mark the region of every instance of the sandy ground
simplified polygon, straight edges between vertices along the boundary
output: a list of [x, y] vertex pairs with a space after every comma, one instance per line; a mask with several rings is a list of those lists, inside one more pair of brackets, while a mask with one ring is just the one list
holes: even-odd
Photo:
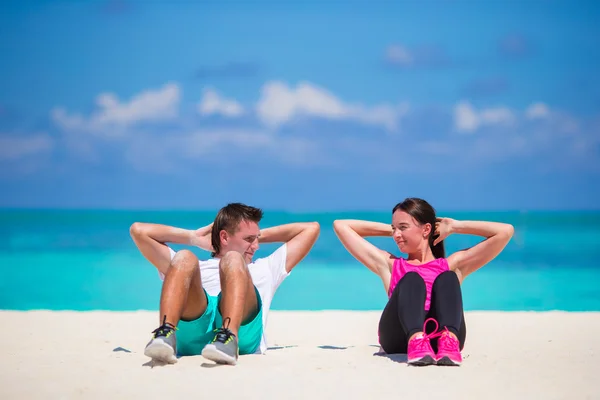
[[3, 360], [0, 366], [0, 399], [144, 399], [163, 398], [304, 399], [373, 398], [448, 399], [600, 399], [600, 313], [527, 313], [475, 312], [467, 313], [467, 342], [463, 352], [464, 362], [461, 367], [412, 367], [405, 364], [405, 355], [387, 356], [379, 354], [376, 329], [380, 313], [335, 311], [311, 312], [271, 312], [267, 330], [270, 349], [267, 354], [242, 356], [237, 366], [218, 366], [200, 356], [181, 358], [175, 365], [155, 366], [143, 354], [143, 349], [158, 321], [157, 312], [60, 312], [38, 311], [24, 312], [0, 311], [4, 325], [0, 335], [0, 348]]

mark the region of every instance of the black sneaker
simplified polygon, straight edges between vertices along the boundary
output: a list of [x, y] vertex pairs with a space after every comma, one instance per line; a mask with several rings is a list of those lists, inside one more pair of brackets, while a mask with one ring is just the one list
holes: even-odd
[[169, 324], [166, 324], [166, 314], [163, 319], [163, 323], [160, 327], [153, 331], [153, 337], [146, 346], [144, 354], [149, 357], [154, 361], [158, 361], [166, 363], [173, 364], [177, 362], [176, 353], [176, 337], [175, 332], [176, 328]]
[[223, 364], [236, 365], [239, 353], [237, 337], [228, 329], [230, 319], [229, 317], [225, 319], [221, 328], [215, 330], [215, 336], [211, 342], [205, 346], [202, 352], [202, 356], [219, 364]]

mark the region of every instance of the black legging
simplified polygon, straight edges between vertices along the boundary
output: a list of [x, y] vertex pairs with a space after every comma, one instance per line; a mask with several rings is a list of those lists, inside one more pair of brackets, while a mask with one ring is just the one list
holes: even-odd
[[[433, 318], [439, 323], [439, 329], [446, 327], [458, 337], [461, 351], [464, 345], [466, 334], [466, 330], [460, 285], [456, 273], [452, 271], [446, 271], [439, 275], [434, 282], [432, 288], [430, 310], [425, 312], [426, 289], [425, 282], [417, 272], [409, 272], [399, 281], [382, 313], [379, 325], [379, 335], [380, 345], [387, 354], [407, 353], [408, 340], [413, 334], [423, 330], [424, 321], [429, 318]], [[429, 334], [435, 326], [431, 321], [426, 327]], [[433, 350], [437, 352], [437, 339], [431, 341]]]

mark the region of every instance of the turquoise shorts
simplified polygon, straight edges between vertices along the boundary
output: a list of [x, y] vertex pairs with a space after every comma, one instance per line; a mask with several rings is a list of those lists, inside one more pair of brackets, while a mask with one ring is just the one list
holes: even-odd
[[[178, 356], [187, 356], [200, 355], [205, 345], [212, 341], [215, 335], [214, 330], [220, 328], [223, 322], [218, 306], [220, 302], [221, 294], [217, 296], [210, 296], [205, 292], [207, 299], [207, 308], [203, 315], [196, 319], [191, 321], [180, 321], [177, 328], [176, 335]], [[263, 330], [262, 315], [262, 301], [259, 293], [255, 286], [255, 291], [258, 302], [258, 313], [249, 321], [244, 321], [239, 330], [238, 335], [239, 354], [253, 354], [258, 350], [262, 337]]]

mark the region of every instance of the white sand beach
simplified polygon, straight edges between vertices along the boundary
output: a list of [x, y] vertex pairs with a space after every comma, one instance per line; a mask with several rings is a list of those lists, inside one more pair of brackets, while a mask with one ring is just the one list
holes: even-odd
[[403, 356], [378, 356], [377, 333], [378, 312], [325, 311], [321, 312], [271, 312], [267, 331], [270, 349], [266, 355], [241, 356], [237, 366], [217, 366], [200, 356], [181, 358], [176, 365], [152, 366], [143, 354], [143, 349], [158, 321], [157, 312], [61, 312], [39, 311], [22, 312], [0, 311], [5, 327], [0, 333], [0, 348], [3, 360], [0, 366], [0, 399], [150, 399], [157, 398], [324, 399], [353, 398], [360, 399], [391, 398], [430, 399], [600, 399], [600, 385], [598, 361], [600, 354], [600, 313], [467, 312], [467, 341], [463, 354], [465, 360], [461, 367], [407, 367]]

